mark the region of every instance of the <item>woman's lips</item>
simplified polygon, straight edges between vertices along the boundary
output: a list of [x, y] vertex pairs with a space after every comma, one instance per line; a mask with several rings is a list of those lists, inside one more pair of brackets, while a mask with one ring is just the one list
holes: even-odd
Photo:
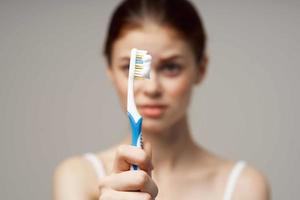
[[168, 106], [162, 105], [141, 105], [143, 106], [139, 106], [139, 109], [142, 115], [143, 116], [153, 118], [157, 118], [161, 116], [165, 111], [167, 107]]

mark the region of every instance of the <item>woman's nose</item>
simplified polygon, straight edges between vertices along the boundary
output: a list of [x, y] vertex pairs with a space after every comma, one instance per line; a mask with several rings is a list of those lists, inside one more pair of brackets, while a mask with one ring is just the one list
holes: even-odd
[[160, 97], [162, 93], [161, 88], [161, 87], [157, 74], [151, 70], [150, 79], [146, 79], [143, 85], [143, 89], [142, 89], [145, 95], [150, 97], [155, 98]]

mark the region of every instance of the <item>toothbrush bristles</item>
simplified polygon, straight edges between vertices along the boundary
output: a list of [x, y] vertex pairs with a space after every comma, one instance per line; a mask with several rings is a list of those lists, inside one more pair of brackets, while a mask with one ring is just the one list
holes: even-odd
[[143, 69], [143, 64], [144, 64], [142, 59], [143, 57], [143, 55], [137, 54], [136, 57], [135, 71], [134, 75], [137, 80], [143, 80], [144, 78], [143, 79], [143, 74], [141, 73]]
[[150, 70], [149, 65], [151, 57], [149, 59], [149, 54], [145, 51], [141, 50], [137, 52], [135, 56], [134, 73], [134, 78], [138, 80], [143, 80], [147, 78], [148, 79], [151, 77], [149, 76]]

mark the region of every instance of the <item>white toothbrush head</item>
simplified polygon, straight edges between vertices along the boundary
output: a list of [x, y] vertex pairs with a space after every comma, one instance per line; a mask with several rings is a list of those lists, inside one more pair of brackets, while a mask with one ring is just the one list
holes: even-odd
[[151, 55], [147, 54], [147, 52], [146, 50], [142, 50], [134, 49], [132, 50], [133, 54], [132, 56], [135, 56], [134, 73], [134, 77], [137, 79], [150, 79], [151, 66], [151, 62], [152, 58]]
[[127, 110], [132, 116], [136, 121], [141, 117], [137, 110], [134, 97], [134, 87], [133, 87], [135, 78], [136, 79], [150, 79], [151, 63], [152, 57], [148, 54], [146, 50], [139, 50], [135, 48], [131, 50], [130, 62], [128, 80], [128, 85], [127, 106]]

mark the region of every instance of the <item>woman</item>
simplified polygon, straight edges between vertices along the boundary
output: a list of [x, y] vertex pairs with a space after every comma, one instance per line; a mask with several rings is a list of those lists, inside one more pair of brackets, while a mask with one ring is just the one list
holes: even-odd
[[[131, 135], [129, 130], [127, 137], [119, 144], [105, 151], [95, 154], [89, 154], [68, 159], [57, 167], [54, 177], [54, 199], [59, 200], [89, 200], [96, 199], [107, 200], [112, 199], [121, 200], [140, 200], [144, 199], [177, 200], [186, 199], [223, 200], [269, 200], [269, 193], [267, 183], [263, 175], [252, 167], [240, 161], [230, 161], [213, 154], [197, 144], [192, 138], [188, 123], [187, 111], [194, 86], [201, 84], [205, 75], [208, 59], [205, 53], [206, 40], [205, 33], [202, 23], [195, 9], [190, 2], [183, 0], [128, 0], [122, 2], [113, 14], [105, 44], [104, 53], [108, 62], [107, 73], [118, 93], [123, 110], [126, 112], [127, 82], [130, 48], [147, 49], [153, 58], [151, 80], [136, 82], [134, 91], [138, 109], [144, 118], [142, 130], [143, 130], [144, 149], [139, 149], [131, 146]], [[136, 171], [129, 170], [132, 164], [140, 165], [140, 170]]]

